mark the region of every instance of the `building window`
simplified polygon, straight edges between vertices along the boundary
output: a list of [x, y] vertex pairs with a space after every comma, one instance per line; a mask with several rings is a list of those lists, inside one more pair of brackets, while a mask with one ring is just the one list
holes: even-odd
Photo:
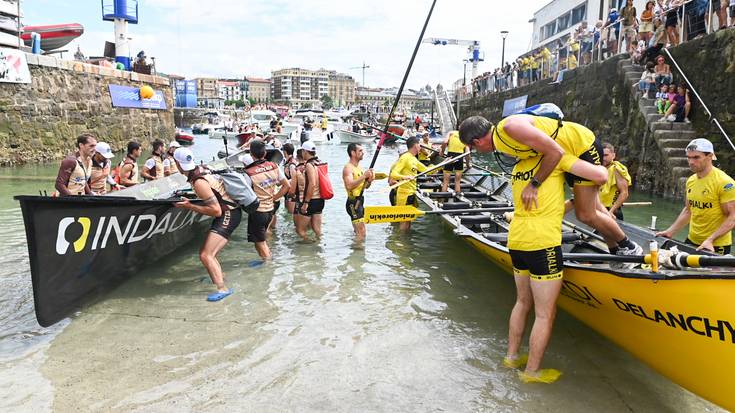
[[586, 19], [586, 3], [584, 3], [572, 10], [572, 23], [573, 25], [578, 23]]

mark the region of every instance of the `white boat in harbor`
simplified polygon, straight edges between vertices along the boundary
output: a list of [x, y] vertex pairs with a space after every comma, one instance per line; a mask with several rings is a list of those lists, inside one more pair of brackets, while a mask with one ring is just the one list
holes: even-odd
[[334, 133], [335, 138], [339, 140], [340, 143], [354, 143], [365, 144], [374, 143], [375, 139], [377, 138], [377, 134], [357, 133], [351, 131], [345, 130], [335, 130]]
[[209, 130], [208, 134], [211, 139], [222, 139], [226, 137], [228, 139], [235, 139], [240, 134], [237, 132], [231, 131], [227, 131], [224, 129], [211, 129], [213, 130]]

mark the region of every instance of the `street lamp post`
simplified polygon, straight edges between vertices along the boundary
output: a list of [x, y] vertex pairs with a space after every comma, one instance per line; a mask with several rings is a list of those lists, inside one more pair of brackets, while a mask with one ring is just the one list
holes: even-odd
[[505, 30], [504, 30], [500, 32], [502, 39], [502, 45], [501, 64], [501, 71], [504, 66], [505, 62], [504, 60], [505, 46], [505, 41], [507, 36], [509, 32]]

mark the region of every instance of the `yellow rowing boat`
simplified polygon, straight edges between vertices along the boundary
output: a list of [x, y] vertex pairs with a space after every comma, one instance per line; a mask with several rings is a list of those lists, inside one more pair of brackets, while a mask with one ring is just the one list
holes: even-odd
[[[616, 269], [603, 262], [587, 263], [565, 261], [564, 280], [558, 306], [609, 339], [676, 383], [698, 395], [727, 409], [735, 410], [735, 303], [735, 270], [731, 268], [711, 268], [676, 270], [661, 269], [657, 274], [646, 268]], [[471, 168], [478, 176], [466, 177], [461, 194], [437, 192], [441, 182], [433, 178], [419, 184], [418, 198], [433, 211], [479, 207], [505, 202], [511, 199], [509, 182], [478, 168]], [[501, 215], [487, 212], [472, 214], [442, 214], [443, 221], [453, 227], [456, 234], [510, 274], [513, 269], [506, 245], [508, 225]], [[563, 248], [565, 253], [604, 252], [604, 248], [592, 233], [577, 225], [565, 222]], [[654, 234], [646, 229], [621, 222], [626, 234], [641, 245], [648, 245]], [[674, 246], [683, 251], [691, 251], [690, 247], [675, 241], [659, 238], [663, 249]]]

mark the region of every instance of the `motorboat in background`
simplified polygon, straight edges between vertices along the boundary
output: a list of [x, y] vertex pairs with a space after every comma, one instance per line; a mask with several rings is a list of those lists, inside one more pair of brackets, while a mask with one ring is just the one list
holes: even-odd
[[186, 133], [179, 129], [177, 129], [175, 135], [175, 140], [182, 145], [186, 146], [191, 145], [193, 144], [194, 138], [191, 134]]
[[268, 110], [250, 110], [250, 120], [251, 124], [256, 123], [261, 131], [266, 131], [270, 130], [270, 122], [278, 117], [275, 112]]
[[208, 112], [203, 115], [207, 117], [207, 122], [197, 123], [192, 125], [192, 133], [197, 134], [208, 134], [210, 130], [225, 129], [225, 121], [229, 120], [229, 116], [214, 112]]
[[84, 33], [84, 28], [81, 24], [75, 23], [69, 23], [65, 24], [42, 25], [32, 26], [23, 26], [21, 37], [27, 47], [32, 45], [31, 36], [32, 33], [38, 33], [41, 37], [41, 49], [46, 52], [58, 49], [65, 46], [72, 41], [80, 36]]
[[334, 137], [339, 140], [339, 142], [344, 144], [347, 143], [370, 144], [375, 142], [375, 139], [379, 136], [376, 134], [369, 134], [365, 132], [359, 133], [354, 132], [342, 129], [334, 130]]

